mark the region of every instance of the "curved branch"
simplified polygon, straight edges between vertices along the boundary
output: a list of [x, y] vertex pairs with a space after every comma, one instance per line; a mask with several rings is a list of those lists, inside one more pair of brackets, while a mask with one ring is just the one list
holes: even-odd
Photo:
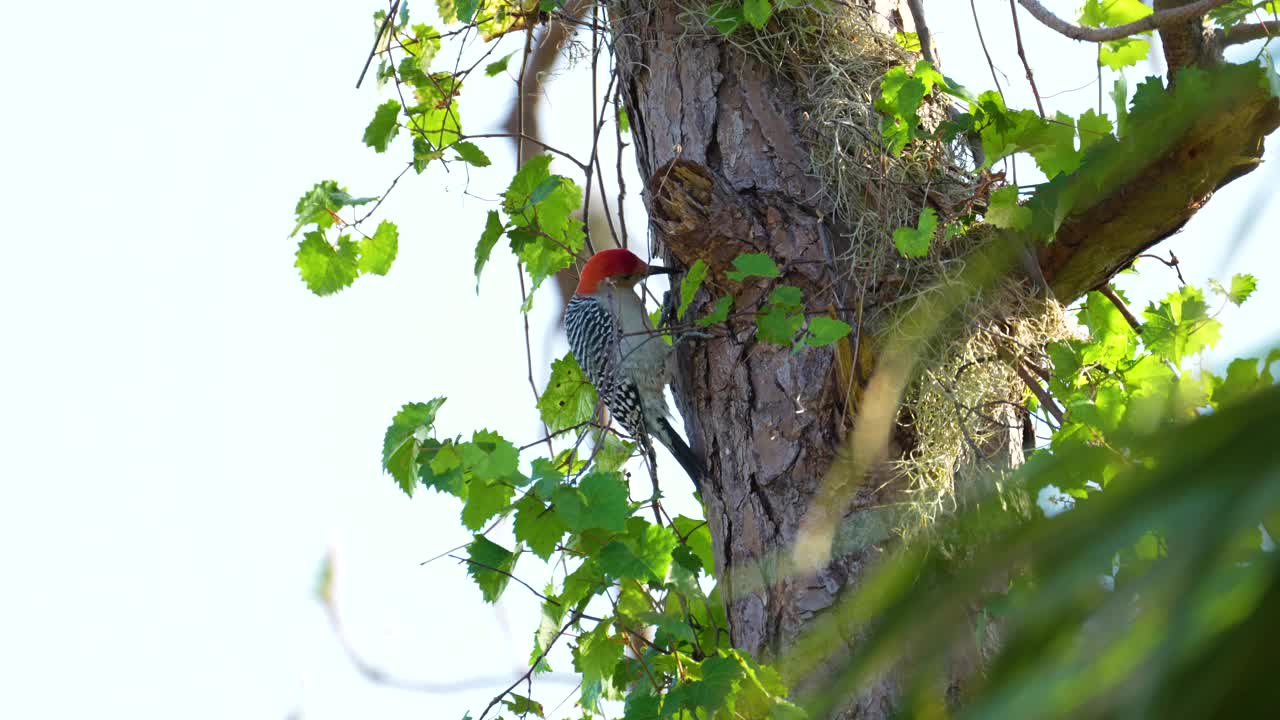
[[1044, 25], [1063, 35], [1072, 39], [1098, 43], [1121, 39], [1136, 34], [1155, 30], [1164, 25], [1184, 22], [1202, 16], [1211, 10], [1226, 4], [1229, 0], [1202, 0], [1180, 7], [1159, 11], [1134, 22], [1114, 27], [1104, 28], [1094, 28], [1075, 25], [1063, 20], [1052, 13], [1036, 0], [1017, 0], [1022, 6]]
[[1225, 47], [1249, 42], [1261, 39], [1274, 37], [1280, 34], [1280, 22], [1274, 21], [1265, 21], [1257, 24], [1250, 24], [1238, 25], [1225, 30], [1219, 30], [1215, 34], [1219, 41], [1220, 46]]

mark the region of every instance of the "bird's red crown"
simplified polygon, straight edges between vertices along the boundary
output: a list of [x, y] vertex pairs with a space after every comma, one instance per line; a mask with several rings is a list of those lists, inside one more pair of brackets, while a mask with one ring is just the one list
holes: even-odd
[[625, 248], [614, 248], [597, 252], [587, 261], [581, 273], [576, 293], [582, 295], [594, 294], [602, 280], [623, 275], [644, 274], [648, 273], [648, 265], [639, 257]]

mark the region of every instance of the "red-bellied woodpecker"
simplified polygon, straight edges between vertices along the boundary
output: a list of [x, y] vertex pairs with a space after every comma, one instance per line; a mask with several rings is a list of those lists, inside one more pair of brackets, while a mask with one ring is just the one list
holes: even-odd
[[565, 328], [571, 350], [613, 417], [633, 437], [652, 464], [654, 459], [651, 437], [667, 447], [699, 488], [704, 471], [701, 461], [672, 427], [663, 390], [669, 380], [669, 347], [651, 325], [642, 300], [632, 288], [649, 275], [670, 273], [668, 268], [650, 266], [627, 249], [609, 249], [594, 254], [585, 265], [575, 294], [565, 309]]

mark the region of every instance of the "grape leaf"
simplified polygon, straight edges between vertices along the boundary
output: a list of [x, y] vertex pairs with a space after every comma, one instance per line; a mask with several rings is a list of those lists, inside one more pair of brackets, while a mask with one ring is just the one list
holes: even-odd
[[682, 319], [689, 306], [708, 274], [709, 268], [705, 261], [698, 259], [688, 270], [681, 282], [680, 289], [680, 302], [677, 312], [677, 319]]
[[388, 100], [377, 108], [374, 116], [364, 131], [363, 140], [366, 145], [373, 148], [379, 153], [385, 152], [390, 142], [398, 134], [399, 128], [398, 118], [401, 108], [400, 102], [393, 100]]
[[336, 181], [329, 180], [318, 183], [300, 198], [295, 207], [296, 225], [289, 237], [294, 237], [304, 225], [315, 224], [320, 231], [335, 225], [335, 213], [344, 207], [364, 205], [377, 199], [373, 197], [354, 198], [344, 189], [339, 187]]
[[553, 498], [557, 511], [570, 530], [579, 532], [593, 528], [617, 531], [625, 530], [625, 519], [630, 513], [627, 502], [628, 489], [617, 472], [592, 472], [584, 478], [578, 487], [560, 486], [553, 491]]
[[1025, 229], [1030, 226], [1032, 219], [1032, 212], [1030, 208], [1019, 204], [1018, 187], [1009, 185], [995, 191], [989, 196], [988, 209], [983, 218], [989, 223], [998, 227], [1017, 230]]
[[541, 418], [551, 432], [555, 433], [590, 420], [598, 404], [598, 396], [595, 388], [587, 379], [571, 352], [554, 361], [551, 366], [552, 372], [547, 385], [537, 403]]
[[743, 23], [743, 8], [741, 4], [734, 2], [714, 2], [707, 9], [708, 16], [707, 20], [710, 25], [725, 35], [732, 34]]
[[1158, 305], [1152, 304], [1144, 312], [1143, 343], [1152, 353], [1178, 366], [1187, 358], [1216, 344], [1221, 332], [1221, 323], [1210, 316], [1201, 291], [1191, 286], [1186, 286], [1172, 293]]
[[807, 345], [815, 347], [822, 347], [833, 343], [849, 335], [852, 331], [852, 327], [844, 321], [824, 316], [816, 316], [809, 320], [809, 328], [804, 340]]
[[777, 278], [780, 272], [774, 260], [765, 253], [744, 253], [733, 259], [735, 270], [726, 272], [726, 277], [732, 281], [740, 282], [750, 277]]
[[1210, 280], [1210, 287], [1215, 293], [1224, 297], [1236, 306], [1242, 305], [1256, 290], [1257, 284], [1256, 278], [1251, 274], [1246, 273], [1233, 275], [1229, 289], [1216, 280]]
[[508, 508], [515, 491], [513, 487], [499, 479], [473, 476], [468, 484], [467, 495], [461, 514], [462, 524], [468, 529], [474, 531], [482, 529], [487, 521]]
[[711, 311], [705, 316], [697, 320], [696, 324], [701, 327], [705, 327], [725, 321], [728, 317], [733, 305], [733, 298], [728, 294], [717, 299], [713, 306]]
[[326, 240], [322, 231], [317, 230], [305, 234], [298, 247], [295, 264], [304, 282], [313, 293], [323, 296], [337, 292], [351, 285], [359, 274], [359, 247], [346, 236], [341, 236], [336, 247]]
[[398, 249], [398, 228], [393, 222], [383, 220], [378, 226], [373, 236], [359, 240], [359, 272], [386, 275], [397, 255]]
[[549, 508], [536, 498], [535, 493], [531, 492], [526, 494], [514, 504], [515, 512], [513, 529], [516, 539], [526, 544], [533, 553], [544, 560], [548, 560], [557, 547], [561, 538], [567, 529], [554, 508]]
[[518, 452], [513, 444], [494, 432], [486, 430], [479, 430], [473, 433], [472, 442], [459, 444], [459, 450], [462, 456], [465, 469], [475, 476], [482, 478], [507, 478], [518, 473]]
[[486, 167], [491, 165], [491, 161], [485, 153], [475, 144], [467, 141], [462, 141], [449, 146], [458, 153], [457, 159], [461, 160], [476, 167]]
[[744, 18], [756, 29], [763, 29], [767, 23], [772, 14], [773, 10], [770, 0], [744, 0], [742, 10]]
[[477, 294], [479, 290], [479, 281], [482, 270], [489, 258], [493, 248], [503, 232], [504, 228], [497, 210], [489, 210], [485, 228], [475, 249], [475, 273], [477, 281]]
[[499, 59], [485, 66], [485, 75], [489, 77], [493, 77], [507, 69], [509, 62], [515, 51], [514, 51]]
[[490, 541], [482, 535], [477, 534], [467, 548], [468, 555], [467, 572], [480, 588], [485, 602], [494, 603], [501, 595], [510, 580], [510, 574], [514, 567], [520, 553], [511, 551]]
[[901, 227], [895, 230], [893, 238], [896, 247], [904, 257], [924, 257], [928, 252], [929, 246], [937, 226], [938, 219], [935, 211], [931, 208], [926, 207], [921, 210], [917, 228]]
[[384, 436], [382, 463], [384, 470], [392, 475], [406, 494], [412, 496], [417, 477], [418, 454], [422, 441], [431, 430], [438, 410], [445, 401], [445, 397], [437, 397], [425, 403], [409, 403], [404, 405], [394, 417]]

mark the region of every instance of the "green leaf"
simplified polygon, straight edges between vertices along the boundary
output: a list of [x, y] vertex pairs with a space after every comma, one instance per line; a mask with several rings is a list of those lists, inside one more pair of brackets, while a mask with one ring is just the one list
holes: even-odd
[[467, 486], [467, 496], [461, 514], [462, 525], [473, 532], [482, 529], [488, 520], [508, 509], [515, 491], [513, 487], [499, 479], [473, 476]]
[[1117, 137], [1123, 138], [1127, 135], [1128, 113], [1128, 104], [1127, 83], [1123, 74], [1119, 74], [1114, 82], [1112, 90], [1109, 94], [1112, 99], [1117, 114], [1116, 133]]
[[475, 273], [477, 281], [477, 294], [479, 289], [479, 280], [483, 268], [489, 259], [493, 248], [503, 232], [504, 228], [497, 210], [490, 210], [487, 215], [486, 226], [476, 247], [475, 254]]
[[657, 582], [664, 582], [672, 562], [672, 551], [680, 544], [675, 534], [669, 527], [652, 524], [639, 518], [631, 518], [628, 522], [628, 536], [626, 541], [647, 570], [651, 578]]
[[295, 207], [296, 225], [289, 237], [295, 236], [304, 225], [315, 224], [320, 231], [335, 225], [336, 220], [333, 214], [344, 207], [364, 205], [377, 199], [373, 197], [354, 198], [346, 190], [339, 187], [336, 181], [329, 180], [318, 183], [300, 198]]
[[389, 144], [399, 131], [398, 119], [401, 108], [400, 102], [394, 100], [388, 100], [377, 108], [374, 116], [364, 131], [363, 140], [366, 145], [373, 148], [379, 153], [385, 152]]
[[413, 38], [403, 43], [404, 50], [413, 57], [418, 72], [424, 74], [430, 73], [430, 66], [433, 59], [440, 49], [441, 43], [440, 33], [431, 26], [423, 24], [415, 24], [413, 28]]
[[532, 478], [534, 485], [534, 491], [541, 500], [551, 501], [554, 491], [564, 481], [564, 474], [559, 470], [557, 465], [554, 461], [544, 458], [537, 458], [532, 463]]
[[1239, 358], [1234, 360], [1229, 364], [1226, 375], [1222, 382], [1213, 392], [1213, 399], [1215, 407], [1227, 406], [1241, 401], [1254, 392], [1264, 389], [1271, 384], [1270, 378], [1259, 376], [1258, 361], [1252, 358]]
[[1018, 142], [1035, 160], [1037, 165], [1048, 178], [1065, 173], [1070, 173], [1079, 167], [1080, 158], [1075, 146], [1076, 129], [1074, 119], [1062, 112], [1058, 112], [1054, 119], [1031, 124], [1018, 136]]
[[631, 578], [643, 581], [647, 581], [649, 577], [649, 569], [626, 543], [619, 540], [614, 540], [603, 547], [596, 556], [601, 567], [610, 578], [617, 580]]
[[1080, 24], [1090, 27], [1114, 27], [1138, 21], [1152, 13], [1152, 9], [1143, 4], [1140, 0], [1086, 0], [1079, 17]]
[[789, 313], [778, 307], [774, 306], [763, 312], [758, 314], [756, 318], [757, 327], [760, 338], [768, 342], [785, 346], [790, 346], [804, 321], [804, 316], [799, 313]]
[[581, 674], [584, 685], [606, 679], [611, 677], [617, 664], [623, 657], [623, 643], [620, 638], [609, 636], [610, 622], [600, 622], [591, 631], [579, 636], [577, 643], [572, 652], [574, 668]]
[[456, 0], [455, 5], [456, 6], [457, 20], [462, 23], [467, 24], [472, 22], [479, 4], [481, 0]]
[[635, 444], [621, 440], [614, 432], [603, 432], [598, 444], [593, 465], [594, 469], [602, 471], [617, 471], [635, 454]]
[[753, 27], [759, 30], [764, 28], [772, 14], [773, 10], [770, 0], [744, 0], [743, 5], [743, 16]]
[[1028, 229], [1032, 220], [1032, 212], [1030, 208], [1019, 204], [1018, 188], [1012, 185], [1002, 187], [990, 194], [988, 208], [984, 218], [987, 222], [998, 227], [1016, 230]]
[[477, 534], [467, 548], [468, 553], [467, 574], [472, 577], [481, 590], [484, 601], [490, 603], [496, 602], [509, 582], [511, 573], [519, 556], [519, 552], [512, 552], [490, 541], [482, 535]]
[[461, 82], [449, 72], [438, 72], [405, 79], [413, 86], [413, 92], [417, 104], [404, 109], [408, 118], [407, 127], [415, 137], [423, 139], [431, 150], [427, 153], [436, 152], [460, 140], [461, 130], [457, 97], [461, 90]]
[[424, 171], [431, 161], [439, 159], [443, 156], [443, 151], [434, 149], [430, 143], [424, 138], [416, 135], [413, 139], [413, 166], [416, 174], [420, 174]]
[[733, 298], [728, 294], [717, 299], [713, 306], [711, 311], [705, 316], [697, 320], [696, 324], [701, 327], [706, 327], [723, 322], [727, 319], [732, 308], [733, 304]]
[[441, 443], [431, 437], [421, 443], [417, 473], [418, 481], [425, 487], [463, 499], [467, 497], [468, 489], [464, 473], [461, 467], [461, 459], [456, 446], [452, 440]]
[[1119, 71], [1126, 67], [1134, 66], [1148, 57], [1150, 49], [1150, 41], [1136, 38], [1124, 38], [1119, 40], [1105, 42], [1100, 47], [1098, 57], [1099, 63], [1115, 71]]
[[542, 419], [552, 433], [581, 424], [591, 419], [599, 402], [596, 390], [586, 377], [571, 352], [552, 362], [550, 379], [537, 404]]
[[360, 252], [359, 265], [360, 272], [381, 275], [386, 275], [397, 255], [398, 249], [398, 228], [393, 222], [383, 220], [378, 226], [373, 236], [359, 240], [359, 247]]
[[924, 257], [928, 252], [929, 246], [937, 226], [938, 219], [935, 211], [931, 208], [925, 207], [921, 212], [916, 228], [902, 227], [894, 231], [893, 239], [896, 247], [904, 257]]
[[[534, 636], [534, 643], [531, 653], [529, 662], [535, 673], [548, 672], [552, 670], [544, 655], [560, 633], [561, 624], [567, 605], [573, 605], [568, 600], [562, 597], [559, 603], [548, 601], [542, 602], [539, 625]], [[550, 597], [553, 589], [549, 586], [545, 594]]]
[[1077, 119], [1077, 127], [1079, 135], [1080, 149], [1081, 153], [1085, 152], [1089, 147], [1112, 134], [1113, 128], [1110, 119], [1104, 114], [1098, 114], [1093, 109], [1089, 109]]
[[815, 316], [809, 320], [809, 330], [805, 338], [805, 343], [814, 347], [820, 347], [829, 345], [849, 335], [852, 331], [852, 327], [847, 323], [840, 320], [824, 316]]
[[302, 280], [313, 293], [323, 296], [335, 293], [351, 285], [359, 273], [359, 247], [345, 235], [340, 237], [336, 248], [325, 239], [323, 232], [317, 230], [305, 234], [296, 251], [295, 267], [299, 269]]
[[797, 312], [803, 310], [803, 293], [801, 289], [797, 287], [789, 285], [780, 285], [772, 290], [767, 298], [768, 304], [775, 306], [785, 311]]
[[909, 52], [919, 53], [922, 48], [918, 35], [914, 32], [896, 32], [894, 35], [895, 42], [901, 47]]
[[545, 717], [543, 705], [527, 697], [512, 692], [509, 695], [510, 699], [502, 701], [512, 713], [516, 715], [524, 716], [528, 714], [532, 714], [540, 718]]
[[705, 520], [694, 519], [684, 516], [678, 516], [672, 521], [676, 531], [683, 540], [683, 544], [689, 548], [696, 556], [709, 574], [713, 572], [715, 567], [709, 526]]
[[508, 232], [512, 249], [528, 270], [535, 288], [546, 278], [570, 266], [576, 254], [583, 249], [585, 235], [582, 225], [572, 214], [582, 204], [582, 193], [576, 184], [566, 178], [550, 175], [551, 156], [543, 155], [528, 160], [518, 171], [504, 194], [504, 208], [516, 230]]
[[742, 6], [735, 2], [714, 2], [708, 8], [708, 23], [724, 35], [730, 35], [740, 27], [744, 19]]
[[726, 272], [726, 277], [732, 281], [740, 282], [750, 277], [776, 278], [780, 276], [780, 272], [774, 260], [765, 253], [744, 253], [734, 259], [733, 264], [736, 270]]
[[1152, 304], [1143, 312], [1145, 320], [1142, 338], [1144, 345], [1154, 354], [1180, 367], [1183, 360], [1215, 345], [1221, 334], [1221, 323], [1210, 316], [1201, 291], [1191, 286], [1185, 286], [1180, 291], [1172, 292], [1159, 306]]
[[513, 529], [516, 539], [528, 545], [533, 553], [544, 560], [548, 560], [557, 547], [567, 528], [556, 512], [554, 508], [549, 508], [532, 493], [528, 492], [514, 504], [515, 513]]
[[514, 51], [499, 59], [485, 66], [485, 75], [491, 77], [503, 72], [507, 69], [509, 62], [515, 51]]
[[1253, 293], [1257, 286], [1256, 278], [1251, 274], [1245, 273], [1233, 275], [1231, 282], [1230, 289], [1225, 288], [1218, 280], [1210, 280], [1210, 287], [1215, 293], [1224, 297], [1236, 306], [1242, 305]]
[[570, 530], [579, 532], [593, 528], [616, 531], [624, 531], [625, 520], [630, 514], [627, 485], [618, 473], [593, 471], [584, 478], [578, 487], [558, 486], [553, 493], [553, 500], [557, 511]]
[[528, 202], [528, 206], [532, 206], [537, 205], [550, 196], [553, 192], [561, 187], [562, 183], [568, 181], [568, 179], [558, 175], [551, 175], [538, 184], [531, 194]]
[[491, 165], [491, 161], [483, 151], [473, 143], [466, 141], [462, 141], [449, 146], [458, 153], [457, 159], [461, 160], [476, 167], [486, 167]]
[[601, 567], [607, 575], [615, 579], [631, 578], [645, 582], [663, 582], [671, 565], [672, 552], [679, 542], [669, 528], [651, 524], [639, 518], [632, 518], [627, 522], [628, 534], [607, 544], [599, 551], [597, 558]]
[[486, 430], [479, 430], [473, 433], [472, 442], [459, 445], [465, 469], [479, 478], [508, 478], [517, 473], [518, 463], [518, 452], [513, 444], [494, 432]]
[[620, 103], [616, 103], [616, 119], [620, 132], [625, 133], [630, 133], [630, 128], [629, 117], [625, 107]]
[[709, 267], [702, 259], [698, 259], [688, 270], [681, 282], [680, 289], [680, 302], [677, 312], [677, 319], [682, 319], [697, 292], [703, 283], [709, 272]]
[[406, 403], [397, 413], [385, 433], [382, 458], [383, 469], [395, 479], [405, 493], [411, 497], [417, 480], [418, 455], [422, 440], [431, 430], [438, 410], [447, 398], [437, 397], [426, 403]]

